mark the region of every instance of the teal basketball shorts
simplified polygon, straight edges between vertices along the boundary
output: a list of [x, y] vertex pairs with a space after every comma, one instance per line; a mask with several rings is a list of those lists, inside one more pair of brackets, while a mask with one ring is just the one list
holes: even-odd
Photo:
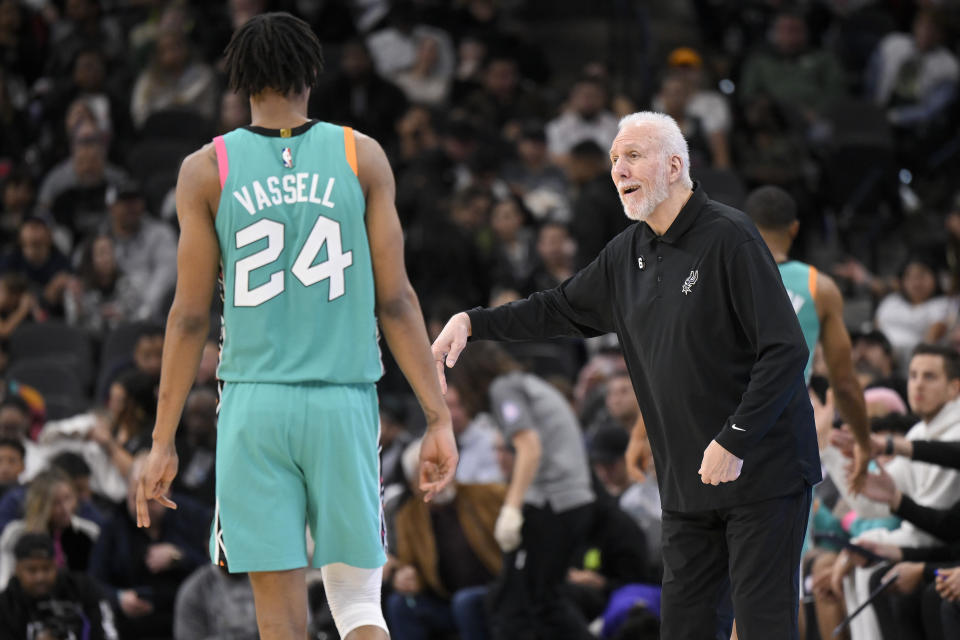
[[[374, 385], [239, 383], [225, 383], [219, 413], [216, 460], [216, 508], [210, 543], [211, 559], [231, 572], [276, 571], [341, 562], [359, 568], [378, 568], [386, 562], [380, 490], [378, 401]], [[308, 526], [316, 545], [312, 558], [308, 560], [305, 534]]]

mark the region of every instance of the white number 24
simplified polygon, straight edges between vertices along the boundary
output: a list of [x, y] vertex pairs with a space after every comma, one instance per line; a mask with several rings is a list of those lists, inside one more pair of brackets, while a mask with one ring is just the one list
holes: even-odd
[[[239, 307], [255, 307], [279, 295], [285, 288], [285, 272], [281, 269], [273, 272], [267, 282], [251, 289], [249, 281], [251, 272], [278, 260], [284, 248], [284, 224], [273, 220], [262, 219], [236, 232], [236, 245], [237, 250], [265, 238], [268, 244], [264, 249], [237, 261], [235, 267], [234, 304]], [[342, 245], [340, 223], [324, 216], [319, 216], [311, 232], [297, 257], [290, 272], [306, 287], [329, 279], [329, 300], [333, 300], [345, 294], [345, 269], [352, 265], [352, 251], [342, 252]], [[313, 264], [325, 243], [327, 248], [327, 259], [319, 264]]]

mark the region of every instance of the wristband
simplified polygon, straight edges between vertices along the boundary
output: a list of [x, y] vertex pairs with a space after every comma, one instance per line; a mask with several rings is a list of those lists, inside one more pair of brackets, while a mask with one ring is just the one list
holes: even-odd
[[894, 455], [894, 439], [893, 435], [888, 434], [886, 440], [885, 454], [889, 456]]

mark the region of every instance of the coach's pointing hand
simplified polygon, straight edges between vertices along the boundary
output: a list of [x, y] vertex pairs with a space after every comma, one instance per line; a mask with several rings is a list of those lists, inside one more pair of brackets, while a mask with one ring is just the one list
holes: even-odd
[[468, 338], [471, 334], [471, 324], [469, 316], [464, 312], [460, 312], [451, 317], [432, 345], [433, 358], [436, 364], [438, 375], [443, 393], [447, 391], [445, 376], [445, 367], [453, 367], [467, 343]]
[[719, 485], [720, 483], [734, 481], [739, 477], [742, 467], [743, 461], [725, 449], [715, 439], [711, 441], [704, 453], [701, 465], [698, 472], [704, 484]]

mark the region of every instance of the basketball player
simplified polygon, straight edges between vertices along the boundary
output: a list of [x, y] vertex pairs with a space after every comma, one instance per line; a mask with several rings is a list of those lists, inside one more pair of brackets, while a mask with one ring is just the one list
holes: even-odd
[[745, 211], [755, 224], [778, 266], [785, 287], [795, 310], [810, 353], [805, 372], [805, 379], [810, 382], [814, 349], [819, 339], [822, 346], [830, 383], [840, 415], [849, 426], [856, 440], [854, 471], [848, 479], [849, 490], [858, 494], [865, 480], [870, 456], [870, 430], [863, 393], [854, 371], [851, 354], [851, 341], [843, 320], [843, 297], [833, 279], [810, 265], [787, 258], [790, 248], [799, 230], [795, 201], [789, 193], [777, 186], [765, 186], [754, 190], [745, 202]]
[[[433, 368], [423, 318], [404, 269], [402, 234], [394, 204], [394, 180], [385, 154], [375, 140], [346, 128], [306, 118], [309, 93], [323, 67], [320, 44], [306, 23], [284, 12], [256, 16], [236, 31], [224, 54], [231, 89], [250, 96], [252, 124], [223, 135], [185, 159], [179, 175], [176, 198], [180, 228], [177, 292], [168, 319], [153, 445], [137, 495], [138, 525], [149, 524], [148, 499], [175, 508], [166, 494], [178, 468], [173, 438], [208, 335], [210, 301], [221, 264], [224, 289], [223, 347], [218, 374], [223, 383], [217, 447], [217, 503], [211, 543], [211, 558], [232, 572], [250, 572], [261, 639], [301, 640], [307, 636], [306, 564], [321, 568], [329, 603], [341, 637], [356, 640], [388, 637], [380, 606], [381, 571], [385, 560], [379, 490], [377, 381], [382, 371], [377, 342], [377, 320], [397, 361], [417, 395], [428, 420], [421, 456], [420, 485], [429, 500], [453, 478], [457, 457], [451, 423]], [[317, 544], [312, 559], [305, 552], [305, 526], [309, 526]]]

